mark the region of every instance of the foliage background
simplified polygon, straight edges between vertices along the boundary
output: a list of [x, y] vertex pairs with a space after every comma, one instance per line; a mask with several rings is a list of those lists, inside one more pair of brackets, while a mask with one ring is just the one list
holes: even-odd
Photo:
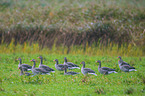
[[52, 48], [54, 42], [56, 46], [61, 46], [66, 47], [70, 50], [70, 46], [81, 45], [85, 50], [87, 46], [93, 46], [97, 47], [101, 45], [106, 46], [111, 45], [111, 49], [115, 43], [117, 47], [117, 49], [123, 46], [123, 47], [127, 48], [129, 43], [130, 46], [139, 48], [144, 54], [145, 52], [145, 12], [145, 1], [143, 0], [100, 0], [89, 0], [91, 1], [83, 0], [66, 0], [68, 1], [62, 0], [27, 0], [23, 1], [19, 0], [2, 0], [0, 3], [0, 42], [8, 44], [13, 40], [15, 45], [20, 44], [24, 45], [25, 42], [28, 42], [30, 46], [33, 43], [38, 43], [41, 49], [45, 47]]

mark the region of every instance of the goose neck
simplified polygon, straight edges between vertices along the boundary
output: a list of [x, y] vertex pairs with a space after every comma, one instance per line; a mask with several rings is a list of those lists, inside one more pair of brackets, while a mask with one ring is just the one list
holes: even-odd
[[99, 68], [101, 68], [101, 63], [99, 63]]
[[85, 63], [83, 63], [83, 68], [85, 68]]
[[58, 61], [56, 61], [57, 66], [58, 65]]
[[35, 68], [36, 65], [35, 61], [33, 61], [34, 63], [32, 68]]
[[64, 62], [67, 63], [67, 59], [64, 59]]
[[22, 60], [19, 60], [19, 64], [22, 64]]
[[41, 64], [43, 64], [43, 58], [41, 58], [40, 63]]

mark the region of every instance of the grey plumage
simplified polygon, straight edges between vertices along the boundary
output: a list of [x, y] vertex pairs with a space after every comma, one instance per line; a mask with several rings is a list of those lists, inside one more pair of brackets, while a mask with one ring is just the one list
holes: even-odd
[[129, 65], [130, 67], [130, 64], [122, 60], [121, 56], [116, 57], [120, 59], [121, 66], [122, 65]]
[[23, 75], [29, 76], [33, 73], [24, 72], [21, 66], [20, 68], [19, 68], [21, 72], [20, 71], [20, 76]]
[[101, 67], [101, 61], [99, 60], [95, 62], [99, 63], [98, 70], [100, 73], [106, 75], [112, 73], [118, 73], [114, 70], [116, 69], [112, 69], [107, 67]]
[[58, 59], [54, 59], [56, 60], [52, 60], [56, 62], [55, 67], [58, 71], [64, 71], [65, 65], [63, 64], [58, 64]]
[[77, 69], [75, 68], [80, 69], [79, 66], [71, 62], [67, 62], [67, 58], [65, 56], [64, 60], [64, 64], [67, 65], [68, 69]]
[[79, 73], [71, 71], [69, 72], [67, 72], [67, 65], [65, 65], [65, 68], [64, 75], [74, 75], [79, 74]]
[[34, 62], [34, 63], [32, 67], [32, 72], [34, 75], [32, 76], [35, 76], [37, 74], [49, 74], [50, 76], [49, 72], [50, 74], [50, 71], [47, 71], [42, 68], [35, 68], [36, 64], [34, 59], [30, 60]]
[[97, 73], [96, 75], [94, 70], [93, 72], [93, 70], [89, 68], [85, 68], [85, 62], [83, 61], [80, 63], [84, 65], [83, 66], [81, 69], [82, 74], [86, 75], [87, 74], [92, 74], [96, 76], [97, 76]]
[[55, 72], [55, 70], [51, 68], [46, 65], [43, 65], [43, 57], [41, 56], [37, 57], [41, 59], [40, 60], [39, 68], [42, 68], [47, 71], [54, 72]]
[[31, 66], [27, 64], [22, 64], [22, 59], [20, 58], [16, 59], [19, 60], [18, 69], [21, 67], [23, 71], [28, 71], [32, 69], [32, 66]]
[[118, 62], [120, 69], [121, 70], [125, 72], [134, 71], [138, 71], [134, 69], [136, 68], [129, 65], [131, 64], [125, 63], [124, 62], [121, 57], [122, 56], [119, 56], [117, 57], [121, 60], [118, 60]]

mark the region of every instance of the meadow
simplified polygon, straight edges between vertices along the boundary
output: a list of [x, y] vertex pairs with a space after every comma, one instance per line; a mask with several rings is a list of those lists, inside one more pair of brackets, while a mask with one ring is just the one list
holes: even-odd
[[[46, 95], [55, 96], [66, 96], [70, 95], [81, 96], [94, 96], [98, 95], [115, 96], [145, 96], [145, 41], [145, 0], [75, 0], [8, 0], [1, 0], [0, 3], [0, 74], [0, 96], [9, 96], [13, 95], [18, 96], [48, 96]], [[41, 55], [44, 59], [44, 64], [56, 70], [54, 71], [56, 72], [49, 75], [37, 75], [33, 77], [22, 75], [24, 76], [20, 76], [20, 70], [18, 70], [18, 66], [19, 62], [15, 59], [22, 58], [22, 62], [33, 66], [33, 62], [29, 61], [36, 58], [36, 67], [38, 67], [40, 61], [37, 57]], [[55, 65], [54, 59], [58, 59], [61, 65], [64, 61], [64, 57], [67, 57], [69, 62], [73, 62], [81, 67], [83, 66], [79, 62], [86, 61], [86, 67], [92, 69], [96, 72], [98, 76], [90, 75], [85, 76], [81, 73], [81, 69], [75, 69], [71, 71], [79, 72], [80, 74], [73, 76], [68, 76], [64, 75], [64, 72], [60, 72], [55, 69]], [[119, 69], [118, 62], [118, 56], [122, 56], [123, 60], [129, 63], [136, 68], [137, 72], [131, 72], [127, 73], [123, 72]], [[116, 69], [117, 73], [107, 75], [103, 75], [98, 72], [98, 64], [94, 61], [101, 60], [102, 62], [102, 67], [108, 67]]]
[[[20, 70], [18, 70], [18, 64], [19, 62], [15, 60], [20, 57], [22, 58], [22, 62], [31, 65], [33, 65], [33, 63], [29, 61], [32, 59], [36, 59], [37, 60], [36, 65], [38, 67], [40, 61], [37, 57], [41, 55], [39, 54], [16, 53], [12, 53], [10, 54], [0, 54], [0, 60], [1, 64], [0, 71], [1, 75], [0, 76], [0, 95], [3, 96], [14, 95], [37, 96], [41, 95], [64, 96], [72, 95], [81, 96], [91, 96], [102, 95], [106, 95], [110, 96], [111, 95], [124, 96], [128, 95], [139, 96], [144, 96], [145, 94], [145, 74], [144, 76], [145, 70], [144, 71], [145, 65], [145, 58], [143, 57], [123, 57], [123, 60], [129, 63], [133, 66], [136, 67], [137, 71], [136, 72], [124, 73], [126, 72], [121, 72], [118, 65], [118, 60], [117, 56], [98, 56], [80, 55], [77, 54], [75, 55], [68, 54], [70, 55], [47, 54], [43, 54], [44, 60], [44, 64], [50, 66], [50, 67], [55, 69], [54, 63], [55, 65], [54, 59], [58, 59], [61, 65], [64, 61], [64, 57], [67, 57], [69, 61], [74, 63], [80, 66], [80, 68], [83, 66], [79, 63], [84, 60], [86, 63], [86, 67], [95, 70], [98, 76], [90, 75], [89, 75], [85, 77], [81, 72], [81, 69], [75, 69], [72, 71], [79, 72], [80, 74], [72, 76], [70, 76], [64, 75], [64, 72], [62, 72], [55, 70], [55, 72], [50, 75], [37, 75], [33, 77], [25, 76], [26, 75], [20, 76], [19, 77]], [[98, 64], [94, 61], [98, 61], [96, 60], [101, 60], [102, 62], [102, 66], [108, 67], [116, 69], [118, 73], [114, 73], [107, 75], [103, 75], [98, 72]]]

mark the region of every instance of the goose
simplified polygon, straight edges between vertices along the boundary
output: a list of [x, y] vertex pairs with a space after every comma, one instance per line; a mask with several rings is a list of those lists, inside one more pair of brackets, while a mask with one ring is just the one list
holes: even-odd
[[58, 71], [64, 71], [65, 65], [63, 64], [58, 64], [58, 59], [54, 59], [56, 60], [52, 60], [56, 62], [55, 67]]
[[32, 66], [31, 66], [27, 64], [22, 64], [22, 59], [20, 58], [16, 59], [19, 60], [18, 69], [21, 67], [22, 67], [23, 71], [28, 71], [32, 69]]
[[47, 71], [54, 72], [55, 72], [54, 69], [51, 68], [45, 65], [43, 65], [43, 57], [41, 56], [38, 57], [40, 60], [39, 68], [42, 68]]
[[116, 69], [112, 69], [107, 67], [101, 67], [101, 61], [99, 60], [95, 62], [99, 63], [98, 70], [100, 73], [106, 75], [112, 73], [118, 73], [114, 70]]
[[67, 65], [69, 70], [72, 69], [77, 69], [75, 68], [80, 69], [79, 66], [71, 62], [67, 62], [67, 58], [65, 56], [64, 61], [64, 65]]
[[85, 62], [83, 61], [80, 63], [84, 65], [83, 66], [81, 69], [82, 74], [86, 75], [87, 74], [92, 74], [96, 76], [97, 76], [97, 73], [96, 75], [94, 70], [93, 72], [93, 70], [89, 68], [85, 68]]
[[121, 66], [122, 65], [129, 65], [129, 66], [131, 65], [126, 62], [122, 60], [121, 56], [116, 57], [120, 59]]
[[25, 72], [25, 74], [22, 67], [19, 68], [21, 72], [20, 71], [20, 76], [23, 75], [30, 76], [32, 73]]
[[118, 60], [118, 63], [121, 70], [125, 72], [136, 71], [138, 71], [134, 69], [136, 68], [128, 65], [122, 64], [122, 60]]
[[34, 75], [32, 76], [35, 76], [37, 74], [43, 74], [41, 75], [46, 74], [50, 75], [50, 71], [47, 71], [42, 68], [35, 68], [36, 65], [35, 60], [35, 59], [30, 60], [34, 62], [34, 63], [32, 67], [32, 72]]
[[67, 65], [65, 65], [64, 70], [65, 68], [64, 75], [74, 75], [79, 74], [79, 73], [71, 71], [69, 72], [67, 72]]

